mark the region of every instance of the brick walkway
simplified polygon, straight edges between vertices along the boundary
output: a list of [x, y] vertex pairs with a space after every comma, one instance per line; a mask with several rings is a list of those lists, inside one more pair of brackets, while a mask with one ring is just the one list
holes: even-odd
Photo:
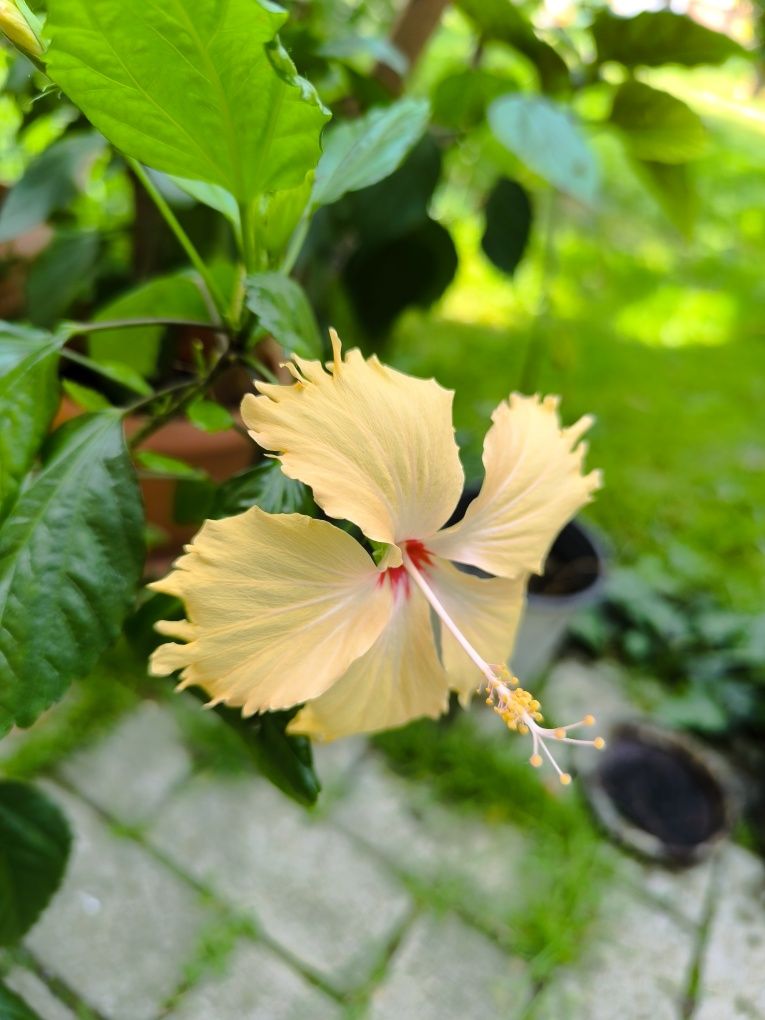
[[[77, 839], [65, 884], [25, 942], [25, 952], [5, 980], [46, 1020], [336, 1020], [450, 1020], [455, 1017], [506, 1020], [750, 1020], [765, 1017], [765, 886], [761, 863], [742, 849], [726, 844], [712, 861], [677, 875], [642, 866], [614, 852], [616, 872], [581, 958], [541, 988], [533, 986], [526, 963], [505, 953], [492, 936], [518, 892], [512, 865], [528, 848], [523, 830], [480, 822], [435, 803], [422, 786], [400, 780], [359, 740], [316, 749], [324, 790], [319, 810], [306, 813], [254, 776], [196, 773], [172, 710], [145, 702], [99, 744], [70, 758], [41, 786], [64, 807]], [[449, 906], [438, 909], [422, 890], [450, 884]], [[563, 665], [557, 673], [565, 677], [581, 667]]]

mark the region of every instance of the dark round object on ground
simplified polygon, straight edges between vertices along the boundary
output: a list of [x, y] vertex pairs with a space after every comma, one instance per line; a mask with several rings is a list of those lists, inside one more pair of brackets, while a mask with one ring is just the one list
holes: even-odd
[[595, 810], [612, 835], [639, 852], [668, 863], [687, 864], [699, 859], [730, 826], [731, 812], [728, 791], [715, 772], [684, 738], [636, 725], [622, 727], [615, 731], [588, 782], [588, 790]]

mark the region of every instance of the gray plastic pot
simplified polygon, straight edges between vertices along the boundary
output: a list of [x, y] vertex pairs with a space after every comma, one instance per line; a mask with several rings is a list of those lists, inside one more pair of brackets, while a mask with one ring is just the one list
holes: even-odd
[[[547, 558], [543, 575], [530, 578], [527, 603], [516, 640], [515, 648], [511, 660], [511, 668], [524, 684], [532, 682], [548, 668], [554, 659], [575, 613], [596, 601], [600, 596], [605, 575], [605, 557], [600, 540], [591, 529], [576, 521], [570, 521], [561, 531], [553, 543]], [[461, 519], [479, 490], [471, 485], [466, 488], [452, 516], [447, 523], [447, 527]], [[476, 568], [461, 567], [467, 572], [486, 577], [491, 576]]]
[[562, 529], [552, 546], [546, 562], [544, 574], [540, 577], [532, 577], [529, 585], [527, 603], [519, 630], [511, 663], [513, 671], [525, 683], [530, 683], [546, 671], [554, 659], [575, 614], [582, 609], [596, 602], [601, 594], [605, 573], [605, 558], [600, 541], [593, 532], [578, 521], [572, 521]]

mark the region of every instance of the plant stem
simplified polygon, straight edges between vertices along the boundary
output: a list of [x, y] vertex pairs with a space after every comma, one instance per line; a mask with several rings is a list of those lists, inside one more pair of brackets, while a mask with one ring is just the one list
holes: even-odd
[[310, 217], [306, 211], [293, 232], [283, 261], [280, 267], [279, 271], [286, 276], [290, 274], [299, 256], [307, 236], [310, 224]]
[[250, 367], [256, 371], [268, 382], [279, 385], [280, 381], [276, 375], [258, 358], [253, 355], [248, 354], [241, 359]]
[[551, 272], [553, 264], [557, 203], [555, 190], [551, 189], [548, 199], [544, 227], [542, 253], [540, 287], [536, 311], [530, 327], [528, 341], [519, 378], [519, 390], [524, 393], [531, 393], [536, 389], [544, 348], [543, 327], [546, 323], [550, 308], [550, 292]]
[[213, 329], [220, 331], [223, 327], [211, 323], [179, 318], [147, 317], [130, 319], [104, 320], [99, 322], [85, 323], [74, 322], [66, 324], [70, 336], [74, 336], [109, 330], [156, 326], [178, 326], [196, 328], [208, 330]]
[[257, 254], [255, 246], [254, 229], [254, 224], [251, 204], [246, 202], [239, 202], [239, 210], [241, 225], [241, 240], [242, 254], [247, 274], [256, 271], [256, 262]]
[[142, 165], [136, 160], [131, 157], [127, 157], [129, 164], [161, 214], [202, 279], [221, 318], [225, 318], [226, 310], [226, 302], [208, 268], [204, 261], [179, 222], [169, 205], [159, 191]]

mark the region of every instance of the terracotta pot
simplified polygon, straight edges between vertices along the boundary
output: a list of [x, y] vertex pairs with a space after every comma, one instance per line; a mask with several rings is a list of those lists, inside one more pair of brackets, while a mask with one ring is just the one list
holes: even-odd
[[[257, 459], [258, 449], [251, 440], [234, 429], [210, 434], [198, 429], [185, 419], [178, 418], [161, 427], [138, 448], [180, 459], [192, 466], [203, 470], [215, 481], [220, 482], [245, 469]], [[141, 476], [140, 486], [145, 507], [147, 522], [166, 535], [166, 539], [153, 547], [148, 558], [149, 573], [158, 573], [177, 555], [199, 528], [195, 525], [178, 524], [174, 519], [174, 505], [177, 483], [176, 479]], [[67, 396], [63, 396], [54, 423], [54, 427], [83, 413], [82, 409]], [[146, 416], [134, 415], [125, 420], [125, 434], [129, 437], [146, 424]], [[232, 412], [239, 421], [238, 412]]]

